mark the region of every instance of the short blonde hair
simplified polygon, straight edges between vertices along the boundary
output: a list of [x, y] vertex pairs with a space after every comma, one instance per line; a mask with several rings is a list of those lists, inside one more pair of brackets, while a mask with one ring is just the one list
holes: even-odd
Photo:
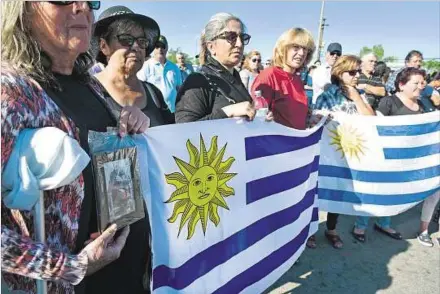
[[243, 65], [243, 69], [251, 70], [250, 67], [250, 61], [253, 56], [260, 56], [260, 60], [261, 59], [261, 55], [259, 51], [255, 50], [253, 50], [247, 54]]
[[312, 35], [308, 30], [301, 28], [293, 28], [284, 32], [278, 39], [275, 45], [273, 52], [273, 65], [281, 68], [286, 65], [287, 51], [292, 45], [298, 45], [307, 48], [308, 50], [307, 56], [304, 65], [307, 65], [311, 60], [316, 49], [315, 43]]
[[343, 73], [348, 71], [355, 70], [360, 66], [361, 62], [360, 58], [354, 55], [341, 55], [343, 56], [339, 57], [333, 66], [331, 72], [331, 80], [332, 84], [340, 85], [341, 79]]

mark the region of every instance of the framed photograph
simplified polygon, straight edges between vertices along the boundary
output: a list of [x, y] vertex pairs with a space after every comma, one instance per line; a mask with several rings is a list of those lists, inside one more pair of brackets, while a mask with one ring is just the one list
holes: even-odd
[[100, 231], [104, 230], [111, 224], [116, 223], [119, 229], [129, 225], [145, 217], [145, 212], [143, 200], [140, 187], [139, 172], [136, 147], [128, 147], [109, 152], [102, 152], [93, 154], [93, 163], [95, 182], [98, 218], [98, 226]]

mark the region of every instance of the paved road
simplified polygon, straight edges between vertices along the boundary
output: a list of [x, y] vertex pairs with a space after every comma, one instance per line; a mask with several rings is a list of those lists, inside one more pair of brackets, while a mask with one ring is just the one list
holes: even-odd
[[338, 225], [338, 230], [344, 242], [344, 248], [340, 250], [333, 249], [324, 237], [325, 219], [327, 213], [320, 213], [320, 227], [317, 235], [318, 248], [313, 250], [308, 249], [302, 254], [299, 264], [294, 266], [271, 287], [264, 293], [268, 294], [307, 293], [319, 294], [323, 293], [342, 294], [370, 294], [374, 293], [389, 294], [435, 294], [440, 293], [440, 247], [437, 240], [440, 236], [438, 232], [438, 225], [431, 223], [430, 232], [435, 232], [435, 246], [431, 248], [420, 245], [415, 237], [419, 224], [421, 205], [398, 216], [392, 218], [393, 227], [403, 234], [404, 240], [398, 241], [385, 236], [373, 230], [373, 223], [371, 219], [367, 235], [367, 243], [363, 244], [356, 241], [350, 234], [355, 218], [350, 216], [341, 216]]

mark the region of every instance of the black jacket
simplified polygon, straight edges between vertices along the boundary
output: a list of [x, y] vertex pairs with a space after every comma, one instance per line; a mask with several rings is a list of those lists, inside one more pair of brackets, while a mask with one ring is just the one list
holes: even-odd
[[176, 100], [176, 110], [175, 115], [176, 123], [190, 122], [194, 121], [227, 118], [227, 116], [221, 108], [235, 103], [246, 102], [251, 102], [252, 98], [242, 83], [238, 72], [234, 70], [233, 75], [229, 72], [212, 57], [208, 57], [207, 63], [202, 66], [199, 73], [192, 73], [185, 81], [178, 93]]

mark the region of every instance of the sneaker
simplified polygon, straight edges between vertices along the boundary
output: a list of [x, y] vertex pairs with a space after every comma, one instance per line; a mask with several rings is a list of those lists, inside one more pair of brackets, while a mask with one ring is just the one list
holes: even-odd
[[425, 233], [421, 233], [423, 234], [419, 234], [417, 238], [419, 242], [420, 243], [425, 246], [431, 247], [435, 246], [434, 245], [431, 238], [430, 238], [429, 234]]

